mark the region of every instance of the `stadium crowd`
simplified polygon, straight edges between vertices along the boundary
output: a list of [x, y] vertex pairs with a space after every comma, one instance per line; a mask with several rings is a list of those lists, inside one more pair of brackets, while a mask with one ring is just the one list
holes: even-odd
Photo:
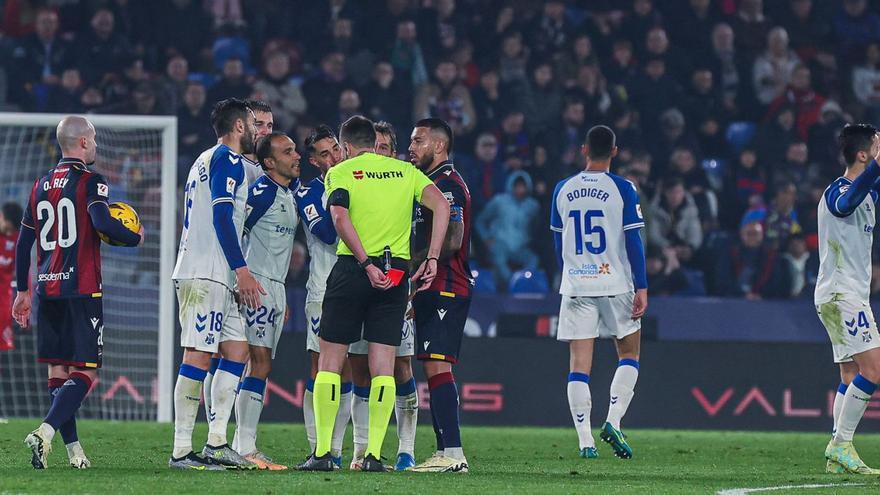
[[[580, 145], [589, 126], [604, 122], [616, 131], [621, 149], [613, 170], [637, 184], [645, 217], [649, 282], [652, 294], [705, 294], [753, 298], [786, 298], [810, 295], [817, 268], [816, 206], [826, 186], [842, 172], [835, 135], [846, 121], [880, 122], [880, 0], [547, 0], [378, 0], [374, 1], [202, 0], [0, 0], [3, 15], [0, 42], [0, 108], [36, 112], [178, 115], [181, 182], [196, 155], [216, 141], [208, 121], [213, 102], [231, 96], [266, 100], [273, 108], [276, 129], [290, 134], [301, 149], [307, 135], [319, 122], [336, 126], [355, 113], [390, 122], [398, 130], [398, 154], [405, 160], [412, 122], [431, 115], [447, 120], [456, 133], [454, 162], [468, 183], [474, 201], [476, 265], [495, 277], [479, 277], [478, 290], [504, 292], [514, 271], [524, 268], [552, 274], [557, 271], [549, 228], [549, 201], [556, 182], [583, 167]], [[300, 244], [293, 253], [289, 282], [304, 285], [307, 252]], [[302, 166], [305, 181], [317, 174], [304, 155]]]

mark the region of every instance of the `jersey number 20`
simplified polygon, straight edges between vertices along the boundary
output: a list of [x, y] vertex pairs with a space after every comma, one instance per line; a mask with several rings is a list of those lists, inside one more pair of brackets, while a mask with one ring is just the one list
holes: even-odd
[[[37, 218], [40, 222], [42, 226], [40, 232], [40, 244], [43, 251], [51, 251], [56, 248], [56, 244], [62, 248], [67, 248], [76, 243], [77, 237], [76, 215], [74, 203], [68, 198], [62, 198], [58, 201], [57, 208], [57, 215], [56, 210], [50, 202], [45, 200], [41, 201], [37, 204]], [[57, 225], [55, 240], [49, 240], [49, 232]]]
[[[589, 253], [597, 255], [603, 253], [606, 249], [606, 238], [604, 229], [599, 225], [593, 225], [593, 219], [605, 217], [601, 210], [588, 210], [582, 214], [581, 210], [570, 210], [569, 217], [573, 219], [574, 227], [574, 233], [575, 251], [577, 255], [582, 255], [585, 246]], [[591, 238], [586, 242], [584, 242], [585, 235]]]

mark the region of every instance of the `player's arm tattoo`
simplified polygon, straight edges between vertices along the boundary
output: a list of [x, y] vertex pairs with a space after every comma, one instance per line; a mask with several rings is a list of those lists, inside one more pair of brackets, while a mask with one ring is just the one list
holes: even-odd
[[[464, 230], [464, 224], [459, 221], [450, 221], [447, 230], [439, 258], [440, 261], [444, 261], [461, 248], [463, 242]], [[411, 267], [414, 269], [418, 268], [427, 256], [429, 245], [413, 253], [411, 257]]]

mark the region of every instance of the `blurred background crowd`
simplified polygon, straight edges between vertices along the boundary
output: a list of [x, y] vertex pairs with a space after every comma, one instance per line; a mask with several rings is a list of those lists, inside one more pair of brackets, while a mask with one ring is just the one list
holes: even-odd
[[[835, 136], [846, 121], [880, 122], [880, 1], [858, 0], [325, 0], [0, 0], [0, 108], [11, 111], [178, 116], [180, 181], [196, 156], [216, 142], [208, 120], [212, 103], [230, 96], [262, 99], [272, 105], [276, 130], [286, 131], [300, 146], [317, 123], [337, 126], [354, 113], [389, 122], [396, 128], [400, 157], [405, 159], [412, 122], [430, 116], [446, 119], [455, 131], [454, 163], [469, 185], [473, 201], [475, 267], [479, 292], [505, 292], [525, 268], [536, 283], [530, 290], [552, 290], [556, 269], [549, 226], [549, 202], [555, 183], [584, 167], [579, 147], [589, 126], [602, 123], [616, 130], [621, 151], [612, 170], [637, 184], [645, 217], [650, 293], [761, 298], [809, 297], [817, 269], [816, 206], [826, 186], [842, 172]], [[307, 251], [299, 242], [291, 264], [289, 284], [302, 287], [307, 277]], [[305, 152], [301, 167], [306, 181], [317, 174]]]

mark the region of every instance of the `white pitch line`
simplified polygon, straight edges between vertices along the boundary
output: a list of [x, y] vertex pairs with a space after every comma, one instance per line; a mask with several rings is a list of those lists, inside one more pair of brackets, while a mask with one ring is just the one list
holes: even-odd
[[794, 485], [777, 486], [756, 488], [739, 488], [723, 490], [716, 492], [716, 495], [746, 495], [751, 493], [775, 491], [793, 489], [809, 489], [828, 488], [841, 487], [864, 486], [866, 485], [863, 483], [834, 483], [830, 484], [816, 484]]

